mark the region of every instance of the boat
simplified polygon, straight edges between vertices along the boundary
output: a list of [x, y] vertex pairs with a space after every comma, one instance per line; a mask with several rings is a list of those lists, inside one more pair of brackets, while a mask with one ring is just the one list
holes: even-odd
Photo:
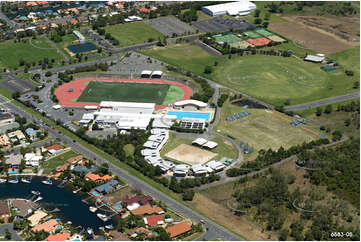
[[6, 183], [7, 180], [5, 179], [1, 179], [0, 177], [0, 185], [2, 183]]
[[17, 184], [19, 181], [17, 177], [15, 179], [11, 179], [7, 182], [14, 184]]
[[46, 185], [52, 185], [52, 181], [49, 179], [45, 180], [43, 180], [42, 183]]
[[31, 183], [32, 178], [30, 177], [28, 178], [23, 178], [22, 177], [21, 182], [25, 183], [29, 183], [27, 184]]
[[40, 195], [41, 194], [40, 191], [36, 191], [32, 190], [31, 193], [35, 195]]
[[98, 208], [90, 206], [89, 209], [90, 211], [94, 213], [95, 211], [96, 213], [97, 209]]
[[97, 215], [101, 220], [106, 221], [108, 220], [107, 216], [104, 214], [98, 213]]
[[109, 230], [113, 229], [114, 227], [111, 223], [110, 225], [106, 225], [105, 228]]
[[33, 202], [37, 202], [43, 199], [40, 195], [39, 197], [34, 200]]
[[90, 235], [94, 233], [93, 229], [88, 227], [87, 230], [88, 234], [90, 234]]
[[98, 228], [100, 229], [98, 230], [103, 230], [104, 232], [105, 228], [103, 226]]
[[72, 221], [68, 221], [67, 224], [70, 225], [72, 224]]

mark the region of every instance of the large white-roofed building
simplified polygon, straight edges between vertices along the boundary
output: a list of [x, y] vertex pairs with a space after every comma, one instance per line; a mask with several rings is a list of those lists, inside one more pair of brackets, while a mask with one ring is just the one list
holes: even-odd
[[213, 160], [209, 162], [205, 165], [210, 168], [216, 172], [222, 171], [225, 167], [225, 165], [220, 162]]
[[155, 103], [148, 103], [128, 102], [120, 102], [106, 101], [102, 101], [99, 106], [100, 106], [101, 111], [105, 110], [118, 111], [116, 112], [129, 113], [148, 114], [152, 114], [155, 108]]
[[181, 164], [180, 165], [176, 165], [173, 170], [174, 171], [174, 175], [181, 176], [186, 176], [190, 168], [190, 166], [189, 165]]
[[202, 11], [212, 16], [229, 15], [233, 16], [238, 15], [242, 16], [249, 15], [252, 11], [256, 9], [256, 5], [253, 3], [247, 0], [240, 0], [242, 1], [232, 2], [226, 3], [213, 5], [202, 7]]
[[163, 72], [159, 70], [157, 71], [153, 71], [151, 75], [152, 78], [161, 78], [163, 74]]
[[150, 70], [143, 70], [141, 73], [141, 78], [150, 78], [151, 77], [152, 71]]
[[182, 100], [174, 103], [174, 108], [184, 108], [188, 106], [192, 106], [197, 108], [198, 109], [203, 109], [207, 107], [207, 103], [206, 103], [196, 100], [188, 99], [190, 100]]

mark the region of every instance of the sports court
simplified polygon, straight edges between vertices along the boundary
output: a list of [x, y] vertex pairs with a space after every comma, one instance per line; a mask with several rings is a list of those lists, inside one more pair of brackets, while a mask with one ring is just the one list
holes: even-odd
[[274, 35], [274, 34], [264, 29], [261, 28], [259, 29], [254, 30], [255, 32], [265, 37], [267, 37], [273, 35]]
[[267, 38], [275, 42], [285, 42], [286, 40], [276, 35], [270, 35], [272, 36], [267, 36]]
[[225, 35], [220, 34], [218, 35], [214, 35], [213, 38], [214, 38], [216, 42], [224, 42], [229, 44], [236, 43], [242, 41], [242, 39], [233, 34], [230, 33]]
[[[129, 100], [134, 100], [134, 102], [143, 102], [144, 98], [139, 94], [140, 92], [138, 87], [141, 87], [143, 95], [148, 94], [147, 98], [161, 99], [164, 94], [161, 89], [167, 86], [170, 90], [174, 86], [181, 88], [184, 94], [183, 97], [176, 101], [189, 99], [192, 95], [192, 89], [188, 86], [175, 81], [163, 80], [151, 80], [143, 79], [145, 80], [131, 79], [96, 78], [83, 78], [85, 79], [80, 79], [66, 83], [57, 88], [54, 93], [59, 101], [59, 105], [69, 107], [83, 107], [89, 105], [98, 106], [100, 101], [109, 100], [111, 94], [114, 99], [117, 97], [125, 97]], [[156, 110], [162, 109], [168, 106], [167, 104], [160, 104], [156, 106]], [[121, 88], [128, 87], [134, 92], [132, 93], [124, 92]], [[101, 99], [99, 102], [95, 100], [93, 101], [85, 101], [86, 98], [92, 99], [93, 93], [97, 100]], [[154, 93], [150, 93], [147, 88], [151, 88]], [[136, 87], [129, 84], [139, 84], [141, 85]], [[79, 102], [79, 98], [85, 102]], [[92, 81], [97, 83], [91, 85]], [[164, 96], [167, 100], [168, 95]], [[120, 100], [116, 101], [125, 101], [124, 99]], [[80, 96], [85, 92], [83, 97]], [[147, 85], [154, 85], [151, 87]], [[118, 84], [124, 84], [122, 85], [116, 85]], [[119, 90], [121, 93], [118, 94]]]
[[255, 46], [251, 44], [246, 41], [241, 41], [239, 42], [230, 44], [231, 47], [235, 48], [246, 49], [248, 47], [253, 47]]
[[270, 43], [272, 41], [264, 37], [260, 37], [262, 38], [250, 39], [249, 39], [246, 41], [255, 46], [264, 46]]
[[247, 36], [249, 37], [247, 38], [253, 38], [251, 39], [263, 37], [261, 35], [252, 31], [247, 31], [243, 33]]
[[206, 150], [193, 146], [185, 144], [182, 144], [177, 147], [164, 155], [167, 157], [190, 165], [203, 164], [215, 157], [217, 154], [210, 151]]
[[90, 42], [86, 42], [86, 43], [71, 45], [66, 48], [71, 51], [71, 52], [76, 54], [77, 53], [83, 53], [93, 51], [97, 49], [96, 45]]

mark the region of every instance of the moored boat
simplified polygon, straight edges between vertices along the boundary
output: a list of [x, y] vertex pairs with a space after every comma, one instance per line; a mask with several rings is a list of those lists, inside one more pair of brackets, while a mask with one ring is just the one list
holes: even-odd
[[8, 183], [15, 184], [17, 184], [19, 181], [17, 177], [14, 179], [12, 179], [8, 180]]
[[27, 178], [25, 178], [25, 177], [21, 179], [21, 182], [25, 183], [29, 183], [27, 184], [31, 183], [32, 178], [31, 177]]
[[7, 180], [5, 179], [0, 178], [0, 185], [2, 183], [6, 183]]
[[98, 213], [97, 215], [101, 220], [106, 221], [108, 220], [107, 216], [104, 214]]
[[52, 183], [51, 179], [46, 179], [48, 180], [43, 180], [42, 183], [46, 185], [52, 185]]
[[89, 209], [90, 211], [94, 213], [95, 211], [96, 213], [97, 209], [98, 208], [90, 206]]

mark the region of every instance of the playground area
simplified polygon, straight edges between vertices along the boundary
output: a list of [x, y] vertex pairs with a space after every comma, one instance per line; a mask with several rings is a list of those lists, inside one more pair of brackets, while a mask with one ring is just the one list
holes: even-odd
[[[157, 104], [156, 109], [161, 109], [167, 107], [167, 104], [180, 100], [190, 99], [192, 92], [191, 88], [178, 82], [163, 80], [137, 80], [129, 79], [93, 78], [87, 78], [83, 79], [79, 79], [65, 84], [56, 89], [54, 93], [57, 97], [61, 106], [76, 107], [83, 107], [87, 105], [97, 105], [103, 100], [112, 101], [135, 102], [152, 102]], [[168, 103], [164, 103], [165, 99]], [[175, 92], [174, 89], [178, 89]]]
[[217, 156], [217, 153], [213, 153], [213, 152], [196, 147], [191, 145], [186, 144], [182, 144], [177, 147], [169, 152], [165, 154], [165, 156], [171, 159], [179, 161], [190, 165], [203, 164], [215, 157]]

